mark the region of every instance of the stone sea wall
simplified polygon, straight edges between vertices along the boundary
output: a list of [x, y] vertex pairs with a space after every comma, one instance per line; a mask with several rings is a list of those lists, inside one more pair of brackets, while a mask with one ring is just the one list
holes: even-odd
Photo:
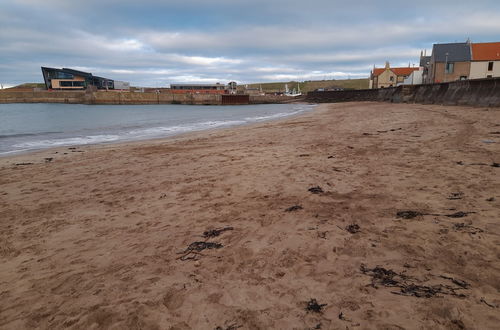
[[364, 90], [334, 91], [316, 92], [309, 92], [307, 96], [307, 101], [311, 102], [322, 103], [347, 102], [354, 101], [381, 101], [398, 103], [402, 102], [407, 103], [433, 104], [454, 105], [485, 106], [500, 107], [500, 78], [488, 79], [466, 80], [446, 83], [402, 86], [391, 88]]
[[238, 95], [198, 94], [149, 93], [124, 92], [112, 91], [99, 91], [95, 92], [89, 91], [26, 91], [0, 90], [0, 103], [57, 103], [80, 104], [114, 104], [118, 105], [125, 104], [188, 104], [197, 105], [250, 104], [281, 103], [290, 101], [289, 97], [278, 96]]

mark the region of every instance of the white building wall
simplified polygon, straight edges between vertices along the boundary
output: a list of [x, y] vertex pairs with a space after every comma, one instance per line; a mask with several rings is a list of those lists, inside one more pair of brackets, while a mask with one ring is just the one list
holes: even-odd
[[119, 81], [115, 80], [114, 82], [114, 86], [115, 90], [129, 90], [130, 88], [130, 84], [129, 82]]
[[[500, 61], [481, 61], [477, 62], [471, 62], [471, 66], [470, 79], [479, 79], [486, 78], [489, 74], [493, 77], [500, 77]], [[492, 71], [488, 71], [488, 63], [490, 62], [494, 62]]]
[[402, 85], [411, 85], [422, 84], [423, 82], [423, 69], [421, 66], [418, 71], [414, 71], [403, 81]]

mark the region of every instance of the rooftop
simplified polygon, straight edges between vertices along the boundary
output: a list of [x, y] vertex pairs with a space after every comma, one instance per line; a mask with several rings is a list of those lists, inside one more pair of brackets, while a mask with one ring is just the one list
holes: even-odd
[[500, 60], [500, 42], [493, 42], [489, 43], [472, 43], [472, 61], [491, 61]]
[[433, 44], [432, 57], [435, 62], [469, 62], [471, 59], [471, 47], [469, 42], [462, 43]]
[[[417, 71], [420, 69], [417, 67], [390, 67], [389, 69], [394, 72], [397, 76], [405, 76], [410, 75], [413, 71]], [[373, 75], [378, 76], [386, 70], [385, 68], [375, 68], [373, 71]]]

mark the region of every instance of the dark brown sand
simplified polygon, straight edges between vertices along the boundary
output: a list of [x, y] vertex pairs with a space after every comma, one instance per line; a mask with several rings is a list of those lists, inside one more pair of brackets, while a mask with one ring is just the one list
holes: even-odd
[[[226, 130], [193, 134], [178, 138], [129, 144], [57, 149], [0, 159], [0, 329], [40, 328], [45, 329], [278, 329], [497, 329], [500, 323], [500, 166], [500, 135], [500, 109], [373, 103], [349, 103], [321, 106], [313, 112], [291, 119]], [[231, 227], [214, 237], [203, 237], [205, 230]]]

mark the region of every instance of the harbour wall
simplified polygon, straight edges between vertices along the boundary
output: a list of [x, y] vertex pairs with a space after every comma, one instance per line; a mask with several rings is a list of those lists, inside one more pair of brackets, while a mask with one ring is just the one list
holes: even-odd
[[407, 85], [390, 88], [359, 90], [338, 91], [308, 92], [306, 100], [310, 102], [321, 103], [327, 103], [361, 101], [381, 101], [399, 103], [409, 103], [432, 104], [500, 107], [500, 78], [484, 79], [457, 81], [452, 82], [435, 84]]
[[123, 92], [107, 91], [24, 91], [0, 90], [0, 103], [57, 103], [80, 104], [110, 104], [123, 105], [128, 104], [132, 105], [151, 104], [180, 104], [203, 105], [226, 105], [277, 103], [283, 103], [291, 100], [290, 98], [282, 96], [238, 95], [200, 94], [149, 93]]

